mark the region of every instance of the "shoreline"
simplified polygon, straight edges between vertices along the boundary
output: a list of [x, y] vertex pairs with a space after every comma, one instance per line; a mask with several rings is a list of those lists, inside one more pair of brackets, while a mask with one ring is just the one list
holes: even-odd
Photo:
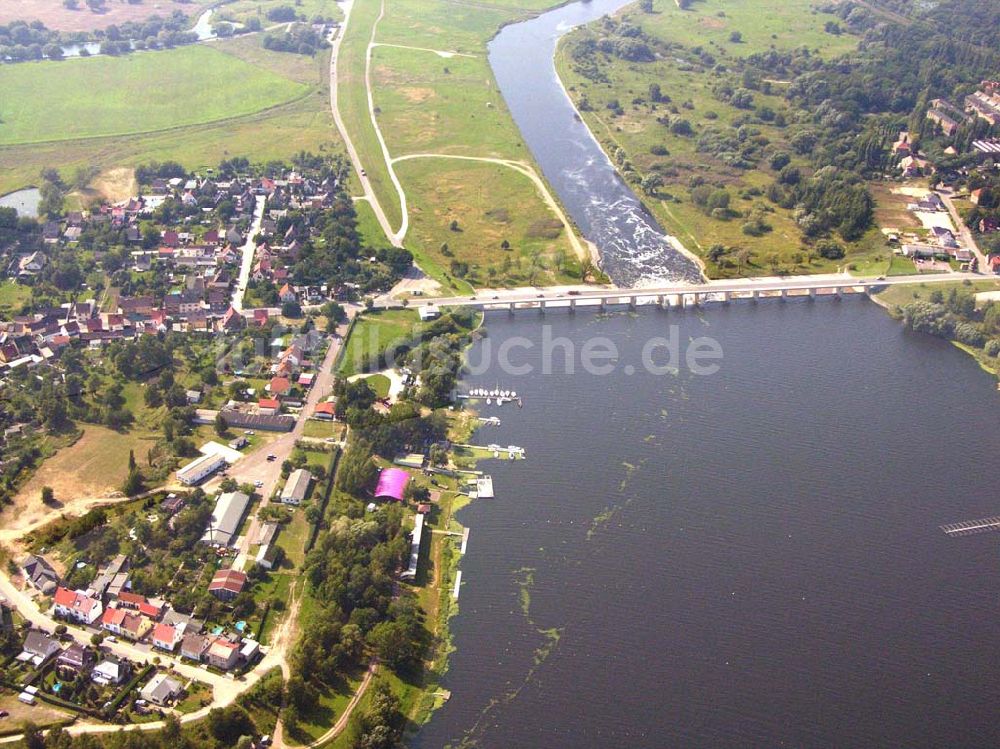
[[[677, 236], [671, 234], [661, 225], [659, 220], [635, 191], [611, 159], [606, 149], [597, 137], [570, 93], [560, 72], [559, 62], [561, 55], [565, 53], [566, 38], [576, 30], [591, 25], [592, 21], [572, 28], [563, 33], [557, 40], [551, 60], [552, 68], [555, 79], [578, 119], [617, 176], [637, 198], [642, 209], [656, 224], [668, 244], [698, 266], [704, 279], [709, 280], [706, 270], [706, 265], [703, 259], [684, 245]], [[619, 15], [636, 0], [630, 0], [615, 11], [613, 15]], [[587, 243], [594, 245], [588, 238]], [[594, 244], [595, 251], [600, 252]]]

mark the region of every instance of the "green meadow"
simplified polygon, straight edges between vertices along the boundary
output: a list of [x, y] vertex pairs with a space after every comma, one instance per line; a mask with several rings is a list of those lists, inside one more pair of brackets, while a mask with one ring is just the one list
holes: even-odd
[[[177, 54], [188, 60], [209, 60], [210, 64], [229, 72], [224, 79], [230, 92], [223, 94], [219, 79], [212, 78], [212, 86], [191, 90], [185, 101], [190, 108], [193, 99], [201, 113], [199, 121], [185, 120], [190, 124], [160, 120], [161, 129], [148, 132], [150, 123], [140, 117], [138, 126], [147, 131], [0, 146], [0, 194], [37, 182], [41, 169], [54, 166], [68, 176], [82, 166], [94, 165], [104, 170], [173, 159], [194, 170], [217, 165], [222, 159], [241, 155], [260, 161], [287, 159], [300, 151], [338, 152], [341, 148], [329, 107], [329, 51], [310, 57], [262, 50], [257, 37], [246, 37], [169, 51], [145, 53], [129, 59], [98, 58], [50, 63], [33, 63], [0, 67], [0, 76], [34, 70], [63, 72], [98, 62], [123, 69], [142, 58], [147, 83], [141, 87], [154, 91], [155, 82], [166, 80], [156, 60], [173, 60]], [[214, 100], [242, 99], [245, 93], [244, 79], [253, 91], [258, 91], [262, 80], [279, 92], [278, 104], [272, 99], [242, 101], [239, 108], [221, 111]], [[51, 123], [51, 127], [81, 117], [92, 117], [93, 97], [81, 97], [75, 110]], [[6, 104], [0, 104], [0, 134], [13, 119]]]
[[143, 133], [227, 119], [268, 109], [306, 94], [309, 87], [221, 52], [208, 45], [193, 45], [177, 49], [118, 57], [96, 57], [80, 60], [28, 63], [0, 67], [0, 89], [3, 93], [3, 120], [0, 126], [0, 145], [4, 145]]

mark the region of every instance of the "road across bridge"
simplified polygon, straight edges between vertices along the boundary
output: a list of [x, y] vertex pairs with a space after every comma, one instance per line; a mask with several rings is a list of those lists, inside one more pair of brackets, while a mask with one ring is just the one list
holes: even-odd
[[[702, 284], [673, 284], [654, 287], [636, 288], [577, 286], [552, 289], [531, 288], [487, 290], [468, 297], [442, 297], [410, 300], [416, 305], [433, 307], [473, 307], [485, 310], [496, 309], [522, 309], [575, 308], [579, 306], [637, 305], [690, 306], [705, 302], [744, 299], [838, 296], [846, 294], [867, 294], [888, 286], [918, 283], [935, 283], [990, 280], [990, 276], [968, 273], [947, 273], [943, 274], [900, 276], [881, 278], [856, 278], [841, 274], [818, 275], [789, 278], [746, 279], [712, 281]], [[399, 307], [397, 300], [383, 300], [377, 307]]]

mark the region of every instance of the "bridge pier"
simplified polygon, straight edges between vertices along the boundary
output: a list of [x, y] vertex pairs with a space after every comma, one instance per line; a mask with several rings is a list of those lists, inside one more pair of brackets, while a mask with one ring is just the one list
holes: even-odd
[[656, 298], [656, 303], [659, 308], [663, 309], [665, 306], [665, 295], [659, 294]]
[[841, 298], [841, 287], [836, 286], [832, 288], [832, 293], [835, 299], [839, 301]]
[[724, 304], [729, 304], [731, 300], [731, 292], [727, 291], [722, 291], [722, 300]]
[[758, 300], [758, 292], [755, 288], [751, 292], [751, 296], [750, 298], [752, 302], [756, 303]]
[[546, 307], [546, 301], [542, 299], [539, 303], [539, 309], [540, 315], [544, 316]]
[[780, 294], [780, 298], [782, 302], [786, 301], [788, 296], [788, 293], [786, 289], [781, 289]]
[[810, 288], [809, 291], [809, 297], [810, 301], [815, 301], [815, 300], [817, 296], [817, 289], [815, 288]]
[[606, 310], [607, 305], [607, 301], [605, 297], [601, 297], [599, 303], [599, 311], [601, 312], [605, 312]]
[[515, 311], [515, 304], [514, 302], [510, 302], [508, 306], [508, 311], [509, 315], [513, 316]]
[[569, 311], [572, 315], [576, 312], [576, 299], [570, 299], [569, 307]]
[[635, 295], [628, 297], [628, 305], [630, 310], [636, 310], [637, 299]]

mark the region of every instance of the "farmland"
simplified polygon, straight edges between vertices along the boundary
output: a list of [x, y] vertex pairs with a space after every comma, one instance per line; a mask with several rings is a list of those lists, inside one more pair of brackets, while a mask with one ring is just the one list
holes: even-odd
[[308, 91], [308, 87], [205, 45], [194, 45], [178, 49], [116, 58], [100, 57], [68, 62], [41, 62], [0, 67], [0, 86], [4, 91], [4, 119], [0, 129], [0, 145], [143, 133], [227, 119], [258, 112], [299, 97]]
[[[73, 93], [74, 107], [65, 102], [58, 103], [63, 117], [45, 125], [47, 136], [65, 139], [0, 146], [0, 194], [37, 182], [40, 170], [55, 165], [67, 176], [80, 167], [94, 165], [107, 172], [153, 161], [175, 160], [194, 170], [217, 165], [221, 160], [234, 156], [250, 156], [259, 161], [286, 159], [300, 151], [335, 152], [340, 148], [329, 110], [328, 81], [329, 51], [310, 57], [265, 51], [257, 46], [258, 40], [249, 37], [161, 52], [137, 54], [127, 58], [96, 58], [56, 63], [32, 63], [0, 68], [0, 75], [24, 76], [23, 70], [58, 76], [79, 66], [100, 63], [124, 70], [138, 62], [145, 73], [134, 85], [149, 92], [177, 77], [178, 73], [162, 69], [162, 61], [179, 59], [190, 77], [179, 83], [190, 96], [170, 98], [171, 104], [152, 103], [159, 129], [151, 127], [142, 110], [125, 111], [121, 119], [102, 124], [93, 97]], [[90, 137], [73, 136], [67, 123], [79, 118], [90, 121]], [[16, 121], [5, 104], [4, 124], [0, 124], [0, 144], [13, 142], [4, 130]], [[203, 86], [204, 69], [218, 70], [222, 76]], [[34, 117], [40, 116], [37, 103], [22, 104]], [[182, 109], [183, 118], [173, 122], [174, 109]], [[23, 125], [17, 125], [23, 138], [42, 139], [26, 134]], [[122, 135], [96, 135], [102, 130], [126, 133]], [[133, 104], [119, 100], [117, 105], [129, 110]], [[91, 81], [84, 81], [83, 90], [92, 91]], [[237, 102], [227, 109], [219, 101]], [[208, 67], [194, 64], [203, 59]], [[223, 91], [219, 81], [224, 82], [228, 92]], [[66, 86], [57, 79], [56, 87]]]

